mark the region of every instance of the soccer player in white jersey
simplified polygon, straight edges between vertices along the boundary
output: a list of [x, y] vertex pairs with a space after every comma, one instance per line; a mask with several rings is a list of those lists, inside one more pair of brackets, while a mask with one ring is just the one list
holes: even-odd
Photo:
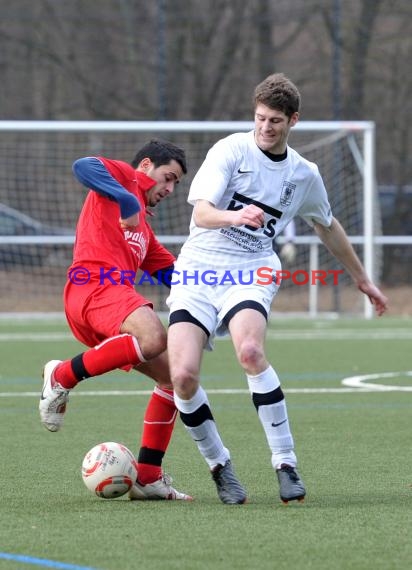
[[285, 400], [277, 373], [266, 358], [264, 345], [268, 314], [279, 285], [276, 279], [269, 284], [253, 277], [261, 267], [272, 268], [273, 274], [282, 267], [278, 257], [272, 250], [272, 241], [295, 216], [300, 216], [309, 224], [330, 251], [348, 271], [357, 287], [370, 298], [379, 316], [387, 309], [387, 298], [370, 279], [351, 245], [343, 228], [332, 214], [325, 187], [317, 167], [288, 146], [288, 135], [299, 119], [300, 94], [295, 85], [282, 74], [272, 74], [255, 88], [254, 97], [255, 127], [252, 132], [232, 134], [216, 143], [209, 151], [191, 185], [188, 201], [194, 206], [189, 237], [183, 246], [176, 263], [168, 305], [170, 309], [168, 347], [175, 401], [183, 422], [208, 465], [223, 504], [245, 503], [247, 496], [232, 467], [229, 450], [224, 446], [213, 417], [206, 393], [199, 383], [202, 349], [211, 349], [214, 335], [229, 333], [239, 362], [246, 375], [248, 386], [271, 452], [272, 465], [277, 475], [281, 501], [303, 500], [306, 490], [296, 469], [297, 463]]

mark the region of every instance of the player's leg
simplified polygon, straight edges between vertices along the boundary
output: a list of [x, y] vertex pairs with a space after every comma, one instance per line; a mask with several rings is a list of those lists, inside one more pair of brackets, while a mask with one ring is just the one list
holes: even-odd
[[155, 380], [156, 384], [147, 406], [144, 416], [140, 451], [137, 459], [140, 484], [145, 485], [159, 479], [162, 474], [162, 462], [171, 438], [177, 414], [177, 410], [174, 402], [173, 391], [170, 378], [167, 353], [163, 353], [157, 357], [136, 367], [136, 370]]
[[186, 429], [196, 444], [200, 452], [208, 464], [217, 487], [219, 498], [226, 504], [240, 504], [246, 502], [246, 493], [234, 474], [230, 459], [229, 451], [224, 446], [217, 429], [206, 393], [200, 385], [199, 380], [199, 373], [203, 350], [208, 338], [207, 329], [187, 311], [179, 310], [171, 313], [168, 335], [168, 348], [171, 374], [175, 395], [175, 402]]
[[285, 398], [281, 387], [279, 378], [272, 366], [268, 363], [264, 350], [264, 346], [266, 330], [266, 312], [262, 305], [255, 303], [255, 307], [249, 301], [249, 306], [254, 308], [245, 308], [244, 302], [232, 308], [224, 319], [229, 329], [235, 349], [238, 361], [246, 373], [248, 384], [252, 399], [265, 433], [272, 455], [272, 464], [279, 478], [281, 499], [285, 502], [296, 499], [303, 499], [306, 491], [296, 471], [296, 458], [293, 439], [290, 428]]
[[[90, 345], [102, 337], [108, 336], [103, 342], [74, 358], [63, 362], [55, 361], [45, 364], [46, 376], [50, 402], [48, 409], [43, 401], [39, 402], [42, 420], [46, 427], [52, 431], [57, 431], [61, 426], [69, 392], [77, 383], [86, 377], [94, 376], [119, 368], [130, 370], [133, 366], [157, 381], [159, 385], [154, 391], [149, 401], [145, 416], [142, 439], [142, 448], [139, 453], [140, 463], [139, 476], [143, 481], [145, 487], [138, 498], [163, 499], [191, 499], [188, 495], [179, 492], [171, 487], [171, 479], [162, 473], [161, 464], [173, 430], [176, 414], [168, 367], [167, 357], [164, 352], [166, 347], [166, 331], [148, 301], [129, 288], [108, 288], [96, 291], [92, 302], [89, 301], [87, 314], [83, 314], [77, 288], [72, 285], [65, 289], [65, 303], [66, 313], [71, 329], [78, 340]], [[109, 336], [115, 332], [121, 335]], [[56, 406], [52, 415], [50, 409]]]
[[161, 499], [191, 500], [192, 497], [173, 488], [171, 477], [162, 471], [162, 461], [171, 439], [177, 413], [170, 378], [167, 353], [163, 352], [158, 356], [137, 366], [136, 370], [155, 380], [156, 384], [145, 411], [140, 448], [137, 458], [138, 470], [138, 479], [128, 495], [132, 500]]
[[91, 377], [97, 376], [119, 368], [129, 369], [140, 364], [146, 360], [146, 354], [150, 358], [166, 349], [166, 334], [160, 321], [151, 308], [144, 306], [136, 309], [141, 322], [142, 332], [139, 339], [130, 334], [120, 334], [109, 336], [101, 343], [65, 361], [52, 360], [45, 365], [43, 373], [44, 381], [39, 407], [42, 424], [50, 431], [57, 431], [61, 427], [70, 392], [79, 382]]
[[[80, 287], [70, 283], [65, 287], [65, 309], [68, 322], [75, 337], [91, 348], [63, 362], [55, 360], [49, 362], [45, 365], [43, 373], [44, 379], [43, 389], [39, 405], [40, 414], [43, 425], [52, 432], [61, 428], [70, 390], [79, 382], [90, 377], [100, 375], [118, 368], [127, 370], [163, 352], [166, 347], [166, 332], [157, 315], [153, 312], [150, 302], [135, 292], [132, 288], [124, 286], [88, 286]], [[122, 330], [122, 325], [136, 312], [135, 321], [139, 323], [134, 328], [136, 334], [131, 335], [127, 328]]]

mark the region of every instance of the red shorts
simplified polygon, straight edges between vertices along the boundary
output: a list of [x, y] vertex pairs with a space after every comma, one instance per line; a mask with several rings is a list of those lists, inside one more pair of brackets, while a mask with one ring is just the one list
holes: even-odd
[[72, 283], [69, 279], [64, 289], [64, 306], [68, 323], [77, 340], [90, 347], [94, 347], [108, 338], [118, 335], [123, 322], [133, 311], [142, 306], [149, 306], [153, 309], [153, 304], [143, 296], [137, 293], [135, 289], [129, 286], [120, 284], [115, 285], [108, 283], [102, 284], [98, 281], [91, 280], [83, 285]]

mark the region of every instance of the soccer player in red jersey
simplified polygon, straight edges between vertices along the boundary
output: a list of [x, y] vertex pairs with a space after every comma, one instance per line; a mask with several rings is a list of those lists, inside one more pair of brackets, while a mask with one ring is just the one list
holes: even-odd
[[177, 412], [174, 402], [166, 350], [166, 332], [150, 301], [136, 291], [133, 278], [139, 269], [158, 278], [173, 269], [174, 257], [157, 239], [147, 220], [147, 207], [153, 207], [172, 193], [187, 169], [184, 151], [168, 141], [152, 140], [138, 152], [131, 164], [100, 157], [88, 157], [77, 160], [73, 166], [74, 175], [89, 191], [77, 224], [73, 258], [64, 292], [64, 304], [67, 320], [76, 339], [91, 348], [69, 360], [52, 360], [45, 364], [43, 373], [44, 383], [39, 406], [41, 422], [50, 431], [58, 431], [62, 424], [70, 391], [82, 380], [117, 369], [129, 370], [133, 368], [155, 380], [156, 384], [145, 413], [141, 446], [137, 460], [138, 468], [138, 479], [128, 495], [133, 499], [175, 499], [188, 500], [192, 497], [173, 489], [170, 477], [162, 472], [162, 460], [171, 438]]

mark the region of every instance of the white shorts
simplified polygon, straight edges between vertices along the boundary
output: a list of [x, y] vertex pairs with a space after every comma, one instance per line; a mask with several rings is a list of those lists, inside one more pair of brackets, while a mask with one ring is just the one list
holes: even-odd
[[214, 336], [224, 336], [229, 332], [223, 320], [230, 310], [240, 303], [247, 301], [255, 302], [262, 306], [268, 316], [273, 299], [279, 288], [279, 284], [270, 277], [282, 268], [279, 259], [275, 254], [267, 258], [251, 265], [229, 269], [214, 269], [180, 255], [175, 264], [171, 290], [166, 302], [171, 313], [180, 310], [186, 310], [209, 331], [210, 335], [207, 349], [212, 350]]

